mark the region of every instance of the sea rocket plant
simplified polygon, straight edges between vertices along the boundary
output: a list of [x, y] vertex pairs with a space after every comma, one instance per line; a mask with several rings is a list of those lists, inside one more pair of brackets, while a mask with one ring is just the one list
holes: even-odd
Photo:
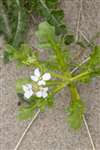
[[[69, 107], [66, 109], [68, 113], [67, 116], [67, 120], [70, 126], [75, 129], [81, 127], [83, 119], [83, 116], [85, 112], [85, 106], [83, 100], [81, 100], [81, 97], [78, 91], [77, 86], [80, 82], [85, 83], [89, 82], [91, 80], [95, 77], [100, 77], [100, 46], [96, 46], [90, 47], [91, 49], [91, 53], [89, 57], [89, 59], [87, 63], [82, 65], [80, 64], [74, 64], [72, 60], [72, 58], [70, 58], [70, 50], [67, 50], [71, 47], [66, 47], [64, 42], [63, 37], [55, 35], [55, 28], [46, 22], [44, 22], [39, 25], [38, 32], [37, 30], [36, 35], [38, 39], [38, 44], [36, 49], [40, 49], [47, 50], [48, 57], [46, 60], [42, 59], [38, 53], [39, 53], [39, 51], [35, 51], [26, 45], [25, 44], [20, 47], [19, 51], [8, 45], [7, 48], [7, 52], [10, 56], [10, 59], [15, 59], [21, 66], [24, 65], [36, 68], [34, 71], [34, 74], [30, 76], [30, 78], [19, 79], [17, 82], [16, 87], [16, 91], [22, 102], [22, 106], [20, 107], [19, 114], [20, 119], [27, 119], [30, 117], [32, 117], [36, 110], [39, 110], [43, 112], [47, 107], [51, 107], [54, 103], [55, 95], [61, 91], [62, 89], [69, 88], [69, 90], [71, 94], [71, 101]], [[75, 73], [71, 72], [72, 67], [77, 65], [78, 67], [79, 65], [79, 71]]]

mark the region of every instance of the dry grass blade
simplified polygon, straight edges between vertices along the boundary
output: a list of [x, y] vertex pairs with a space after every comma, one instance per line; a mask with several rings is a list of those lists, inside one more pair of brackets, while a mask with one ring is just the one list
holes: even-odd
[[78, 17], [76, 29], [76, 35], [75, 40], [77, 43], [79, 36], [79, 30], [81, 17], [82, 7], [83, 0], [80, 0], [80, 8], [78, 13]]
[[38, 116], [40, 112], [40, 110], [38, 110], [29, 124], [26, 128], [19, 140], [15, 148], [14, 149], [14, 150], [18, 150], [19, 147], [25, 136], [28, 131], [32, 125], [35, 120]]
[[84, 114], [83, 116], [83, 120], [86, 127], [87, 131], [91, 144], [93, 150], [96, 150], [92, 137], [90, 131], [86, 120]]

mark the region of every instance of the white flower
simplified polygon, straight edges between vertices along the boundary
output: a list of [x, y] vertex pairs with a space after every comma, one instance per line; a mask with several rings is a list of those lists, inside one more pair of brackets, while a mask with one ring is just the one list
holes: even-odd
[[[36, 68], [34, 71], [34, 75], [31, 76], [31, 79], [35, 82], [37, 83], [35, 85], [33, 82], [33, 85], [29, 84], [23, 85], [24, 95], [24, 97], [28, 99], [33, 95], [35, 95], [40, 98], [46, 98], [48, 95], [48, 87], [46, 87], [46, 81], [50, 80], [51, 78], [51, 77], [50, 73], [46, 72], [47, 73], [41, 74], [41, 73], [39, 69], [40, 68]], [[37, 87], [34, 87], [35, 86]]]
[[41, 88], [40, 91], [36, 92], [36, 96], [40, 98], [46, 98], [48, 95], [47, 91], [48, 93], [48, 87], [44, 87], [46, 88]]
[[27, 84], [22, 86], [25, 93], [24, 92], [24, 97], [28, 99], [33, 95], [32, 86], [31, 84]]
[[51, 79], [51, 77], [50, 73], [45, 73], [42, 77], [43, 80], [47, 81]]
[[40, 86], [44, 85], [42, 86], [46, 85], [46, 81], [50, 80], [51, 78], [51, 77], [50, 73], [46, 73], [42, 75], [41, 74], [39, 68], [36, 68], [34, 71], [34, 75], [31, 76], [31, 79], [36, 82], [38, 82], [36, 83]]
[[40, 74], [39, 68], [38, 68], [34, 70], [34, 75], [32, 76], [31, 77], [32, 80], [36, 82], [39, 80]]

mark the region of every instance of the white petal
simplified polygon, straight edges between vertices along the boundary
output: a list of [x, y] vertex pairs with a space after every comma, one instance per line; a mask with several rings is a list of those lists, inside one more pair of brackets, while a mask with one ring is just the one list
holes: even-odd
[[32, 85], [31, 84], [27, 84], [22, 86], [25, 93], [28, 89], [29, 90], [32, 89]]
[[36, 94], [36, 96], [40, 98], [41, 96], [42, 98], [42, 92], [40, 91], [39, 90]]
[[31, 79], [36, 82], [40, 79], [36, 76], [31, 76]]
[[38, 83], [39, 86], [43, 85], [47, 85], [46, 84], [44, 80], [40, 80]]
[[26, 90], [27, 92], [27, 87], [28, 86], [24, 85], [22, 87], [25, 93]]
[[43, 98], [45, 98], [49, 95], [48, 94], [47, 92], [43, 92], [42, 95]]
[[41, 73], [40, 75], [40, 71], [39, 68], [36, 68], [34, 71], [34, 75], [38, 77], [40, 77]]
[[42, 89], [44, 90], [42, 91], [47, 92], [48, 91], [48, 87], [46, 87]]
[[51, 77], [50, 73], [46, 73], [42, 76], [43, 80], [47, 81], [51, 79]]
[[28, 89], [32, 89], [32, 85], [31, 84], [27, 84]]
[[29, 91], [24, 93], [24, 97], [28, 99], [33, 95], [33, 91]]

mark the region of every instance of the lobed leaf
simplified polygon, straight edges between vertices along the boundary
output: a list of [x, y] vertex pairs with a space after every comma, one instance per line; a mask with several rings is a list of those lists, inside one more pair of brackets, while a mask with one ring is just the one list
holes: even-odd
[[17, 116], [19, 120], [26, 120], [32, 118], [34, 115], [34, 108], [33, 110], [32, 106], [24, 106], [20, 108]]
[[87, 65], [89, 69], [90, 68], [94, 68], [98, 65], [100, 65], [100, 46], [95, 46], [90, 56], [90, 59]]
[[70, 105], [68, 109], [67, 110], [69, 114], [67, 120], [69, 124], [70, 127], [75, 129], [79, 129], [81, 127], [83, 120], [84, 109], [84, 105], [82, 101], [78, 100], [73, 100]]
[[52, 26], [47, 22], [43, 22], [39, 24], [39, 27], [37, 33], [36, 31], [36, 35], [39, 41], [40, 42], [39, 47], [41, 46], [41, 48], [45, 47], [48, 46], [46, 47], [51, 47], [51, 41], [56, 41], [55, 28]]
[[36, 65], [35, 64], [37, 65], [38, 63], [37, 56], [38, 58], [37, 53], [37, 52], [32, 50], [32, 48], [30, 48], [27, 44], [23, 44], [17, 49], [16, 50], [13, 46], [9, 45], [6, 45], [5, 51], [4, 54], [4, 61], [6, 62], [10, 61], [15, 60], [17, 61], [19, 65], [25, 64], [26, 65], [34, 65], [32, 64]]

